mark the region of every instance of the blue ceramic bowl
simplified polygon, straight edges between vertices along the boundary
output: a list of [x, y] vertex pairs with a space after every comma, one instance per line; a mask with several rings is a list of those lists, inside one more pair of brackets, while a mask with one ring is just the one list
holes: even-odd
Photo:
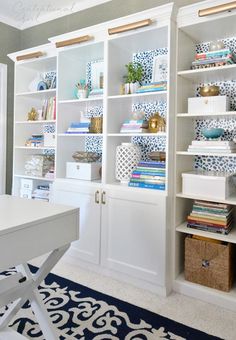
[[222, 136], [224, 132], [224, 129], [220, 128], [208, 128], [210, 129], [205, 128], [207, 129], [202, 129], [201, 132], [205, 138], [206, 137], [208, 139], [216, 139]]

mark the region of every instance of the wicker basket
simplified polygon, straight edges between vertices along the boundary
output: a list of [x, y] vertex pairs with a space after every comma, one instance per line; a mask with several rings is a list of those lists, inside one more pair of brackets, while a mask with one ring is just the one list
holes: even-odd
[[228, 292], [231, 289], [233, 281], [233, 248], [232, 244], [218, 244], [206, 241], [194, 239], [190, 237], [185, 237], [185, 279], [189, 281], [207, 286], [213, 288]]

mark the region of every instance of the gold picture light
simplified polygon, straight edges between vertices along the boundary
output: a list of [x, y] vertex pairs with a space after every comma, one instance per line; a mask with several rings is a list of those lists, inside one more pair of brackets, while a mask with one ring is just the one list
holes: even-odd
[[229, 12], [235, 9], [236, 9], [236, 1], [232, 1], [234, 2], [227, 3], [220, 5], [212, 7], [210, 7], [205, 9], [199, 10], [198, 15], [200, 17], [202, 17], [217, 14], [223, 12], [229, 11]]
[[136, 22], [120, 26], [108, 29], [109, 36], [110, 35], [120, 33], [131, 30], [137, 29], [143, 27], [148, 26], [152, 24], [152, 20], [150, 19], [145, 19], [147, 20], [143, 20]]
[[89, 40], [93, 39], [93, 36], [85, 35], [86, 36], [82, 36], [75, 38], [71, 39], [58, 42], [56, 42], [56, 48], [58, 48], [72, 45], [76, 44], [80, 44], [80, 43], [89, 41]]

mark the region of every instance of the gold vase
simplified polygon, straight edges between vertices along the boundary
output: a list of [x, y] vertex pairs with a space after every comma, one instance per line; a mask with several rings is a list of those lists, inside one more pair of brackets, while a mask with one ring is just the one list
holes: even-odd
[[91, 120], [90, 129], [90, 133], [102, 133], [102, 129], [103, 121], [102, 117], [92, 117]]

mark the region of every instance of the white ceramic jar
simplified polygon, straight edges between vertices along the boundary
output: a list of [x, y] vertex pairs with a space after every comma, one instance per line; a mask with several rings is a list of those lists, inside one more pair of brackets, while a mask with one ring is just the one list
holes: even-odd
[[116, 179], [120, 181], [121, 183], [126, 184], [130, 181], [131, 174], [133, 170], [141, 160], [141, 151], [140, 147], [132, 143], [122, 143], [121, 145], [117, 146], [116, 151]]

